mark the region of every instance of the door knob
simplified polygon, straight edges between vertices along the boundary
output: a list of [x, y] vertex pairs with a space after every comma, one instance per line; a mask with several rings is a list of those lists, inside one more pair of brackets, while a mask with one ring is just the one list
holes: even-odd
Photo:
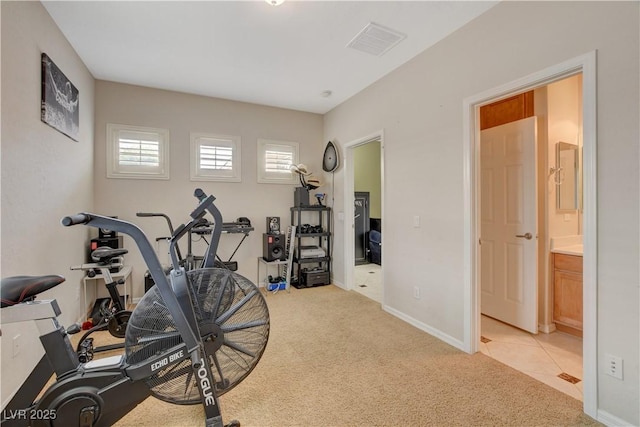
[[517, 235], [514, 237], [523, 238], [524, 238], [528, 240], [531, 240], [533, 236], [532, 235], [532, 234], [528, 232], [523, 235]]

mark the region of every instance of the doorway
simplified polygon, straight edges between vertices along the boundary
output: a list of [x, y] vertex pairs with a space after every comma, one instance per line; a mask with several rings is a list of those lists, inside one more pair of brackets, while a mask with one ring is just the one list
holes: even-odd
[[472, 354], [480, 349], [481, 323], [481, 272], [480, 255], [481, 249], [480, 200], [480, 134], [477, 117], [480, 106], [523, 92], [536, 89], [580, 73], [583, 77], [582, 87], [583, 141], [583, 188], [584, 200], [582, 204], [584, 209], [583, 222], [583, 257], [584, 261], [583, 282], [583, 340], [582, 344], [583, 362], [583, 397], [585, 413], [593, 417], [597, 417], [597, 392], [596, 333], [597, 329], [596, 300], [597, 257], [596, 250], [597, 229], [596, 214], [596, 176], [595, 172], [596, 156], [595, 108], [596, 104], [596, 62], [595, 51], [581, 56], [464, 100], [464, 125], [465, 145], [463, 150], [465, 174], [465, 227], [464, 234], [465, 246], [464, 261], [465, 281], [468, 291], [465, 295], [465, 348]]
[[[582, 243], [582, 227], [581, 190], [577, 184], [583, 179], [578, 155], [582, 138], [582, 77], [580, 73], [480, 108], [480, 248], [481, 352], [582, 401], [582, 275], [562, 270], [547, 275], [556, 256], [557, 242], [580, 242], [572, 247], [575, 252]], [[582, 271], [582, 255], [575, 253], [568, 258]], [[572, 337], [564, 326], [567, 322], [575, 327]], [[562, 263], [567, 258], [560, 249]]]
[[370, 250], [368, 242], [369, 241], [370, 221], [370, 193], [367, 191], [356, 191], [354, 195], [354, 223], [355, 227], [354, 246], [354, 251], [355, 265], [357, 266], [369, 263], [369, 254]]
[[[377, 302], [383, 304], [384, 297], [383, 268], [381, 242], [382, 229], [384, 228], [383, 215], [383, 136], [381, 131], [371, 135], [345, 144], [345, 206], [354, 206], [345, 210], [345, 284], [347, 289], [356, 291]], [[376, 245], [374, 257], [372, 258], [370, 238], [372, 230], [376, 230]]]

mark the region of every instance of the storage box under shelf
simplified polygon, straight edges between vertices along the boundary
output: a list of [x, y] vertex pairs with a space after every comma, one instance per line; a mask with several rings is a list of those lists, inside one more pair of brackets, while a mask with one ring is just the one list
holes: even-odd
[[318, 286], [322, 286], [330, 284], [330, 273], [327, 271], [303, 271], [297, 283], [293, 283], [293, 286], [299, 289], [302, 288], [308, 288]]

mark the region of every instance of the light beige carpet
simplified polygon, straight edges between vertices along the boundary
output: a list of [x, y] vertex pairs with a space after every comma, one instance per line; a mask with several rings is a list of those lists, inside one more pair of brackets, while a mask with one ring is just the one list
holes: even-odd
[[[271, 335], [266, 351], [255, 369], [243, 382], [219, 399], [225, 423], [236, 418], [244, 426], [589, 426], [599, 424], [582, 413], [582, 403], [560, 392], [481, 354], [468, 355], [384, 312], [378, 304], [355, 292], [345, 292], [334, 285], [266, 295], [271, 317]], [[116, 426], [204, 426], [201, 406], [175, 406], [150, 397], [120, 421]]]

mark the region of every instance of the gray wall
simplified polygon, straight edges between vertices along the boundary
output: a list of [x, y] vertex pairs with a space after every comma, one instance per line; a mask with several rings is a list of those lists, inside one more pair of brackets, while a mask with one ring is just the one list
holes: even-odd
[[[598, 361], [607, 353], [623, 356], [625, 373], [623, 381], [604, 375], [600, 364], [598, 374], [598, 409], [635, 425], [640, 423], [639, 400], [639, 246], [639, 140], [638, 119], [639, 31], [638, 2], [503, 2], [450, 36], [325, 115], [325, 137], [344, 145], [384, 128], [385, 265], [392, 266], [384, 269], [385, 301], [387, 307], [457, 340], [463, 341], [464, 293], [462, 262], [464, 255], [463, 230], [463, 100], [490, 89], [594, 50], [598, 53], [597, 77], [598, 247]], [[343, 233], [336, 233], [334, 275], [336, 283], [344, 282]], [[336, 174], [336, 212], [346, 211], [343, 194], [344, 172], [341, 168]], [[422, 226], [418, 229], [412, 227], [413, 215], [420, 215]], [[421, 287], [421, 300], [412, 298], [413, 286]]]
[[[300, 162], [306, 164], [310, 170], [320, 176], [323, 147], [321, 115], [153, 89], [102, 81], [96, 81], [96, 116], [94, 185], [97, 211], [137, 223], [150, 238], [167, 235], [167, 224], [162, 218], [137, 218], [135, 212], [162, 212], [168, 215], [176, 226], [188, 220], [188, 215], [195, 206], [194, 189], [199, 187], [216, 197], [216, 205], [222, 213], [225, 222], [231, 222], [241, 216], [248, 217], [255, 228], [239, 249], [234, 258], [239, 264], [238, 272], [251, 280], [257, 280], [257, 257], [262, 256], [262, 233], [266, 232], [266, 216], [280, 216], [283, 226], [289, 225], [295, 185], [267, 184], [257, 183], [257, 138], [299, 142]], [[123, 124], [170, 129], [170, 180], [106, 179], [106, 127], [107, 123]], [[190, 182], [189, 164], [189, 131], [241, 136], [242, 153], [242, 183]], [[133, 266], [133, 297], [142, 297], [145, 267], [132, 241], [126, 237], [124, 246], [130, 250], [125, 261]], [[242, 236], [222, 234], [219, 249], [220, 258], [227, 260]], [[194, 254], [201, 255], [205, 251], [200, 242], [194, 245]], [[166, 252], [166, 245], [159, 246], [161, 252]], [[180, 248], [186, 254], [186, 242]], [[162, 253], [161, 260], [167, 259]]]
[[[63, 314], [60, 320], [67, 325], [81, 318], [80, 298], [83, 273], [69, 270], [69, 266], [85, 262], [88, 229], [84, 227], [65, 228], [59, 224], [62, 216], [93, 209], [93, 199], [94, 79], [39, 2], [0, 2], [2, 42], [1, 161], [2, 172], [1, 191], [1, 259], [2, 277], [17, 275], [61, 274], [67, 278], [66, 282], [43, 294], [44, 298], [57, 298]], [[79, 142], [74, 141], [40, 121], [41, 77], [40, 54], [46, 53], [78, 89], [80, 114]], [[33, 321], [19, 324], [2, 325], [2, 381], [1, 392], [4, 405], [43, 353]], [[21, 349], [17, 357], [13, 358], [12, 339], [18, 335]]]

